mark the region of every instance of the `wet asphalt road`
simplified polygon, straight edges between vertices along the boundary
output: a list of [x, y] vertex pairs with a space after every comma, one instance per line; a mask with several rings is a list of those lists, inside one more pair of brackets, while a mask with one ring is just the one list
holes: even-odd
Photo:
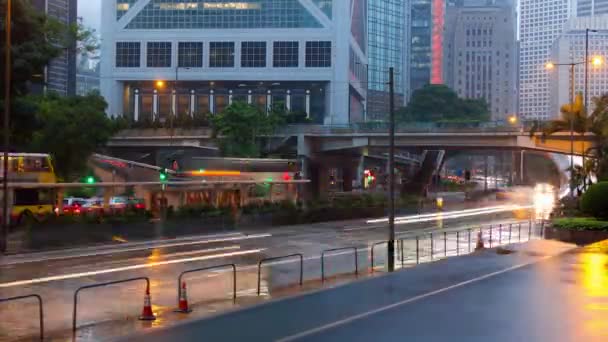
[[[71, 325], [72, 295], [79, 286], [140, 276], [150, 276], [154, 308], [161, 317], [172, 309], [176, 300], [176, 278], [179, 273], [189, 269], [227, 263], [239, 264], [238, 287], [239, 305], [247, 305], [247, 298], [256, 298], [257, 261], [265, 257], [301, 253], [305, 256], [304, 268], [305, 280], [320, 278], [319, 256], [324, 249], [348, 246], [360, 246], [359, 259], [362, 268], [369, 265], [369, 247], [373, 242], [385, 240], [385, 224], [367, 224], [363, 221], [341, 222], [294, 227], [281, 227], [265, 231], [253, 232], [248, 235], [238, 233], [208, 237], [197, 237], [161, 242], [128, 244], [121, 247], [80, 249], [76, 251], [35, 254], [0, 259], [0, 298], [37, 292], [45, 298], [46, 325], [51, 334], [69, 330]], [[132, 317], [141, 311], [143, 283], [130, 283], [83, 294], [80, 298], [78, 326]], [[18, 340], [24, 336], [31, 336], [36, 332], [37, 321], [30, 319], [36, 315], [35, 305], [22, 303], [0, 307], [0, 341]], [[222, 271], [188, 276], [190, 301], [221, 301], [230, 296], [231, 273]], [[419, 232], [429, 230], [457, 228], [513, 222], [509, 215], [489, 215], [485, 216], [409, 224], [398, 227], [404, 237], [411, 231]], [[297, 282], [297, 270], [293, 259], [264, 269], [261, 294], [272, 297], [272, 290]], [[456, 236], [436, 234], [434, 238], [434, 258], [456, 255]], [[326, 271], [329, 275], [352, 272], [352, 255], [340, 254], [329, 257]], [[109, 336], [119, 336], [132, 330], [96, 330], [92, 328], [79, 333], [79, 340], [99, 340]], [[221, 306], [207, 305], [192, 317], [200, 317], [227, 310]], [[414, 241], [410, 240], [404, 245], [406, 262], [415, 263]], [[377, 247], [375, 264], [382, 268], [385, 263], [385, 248]], [[421, 241], [421, 259], [430, 260], [430, 241]], [[148, 326], [138, 326], [134, 329], [166, 326], [168, 321], [160, 319]], [[459, 253], [467, 250], [467, 237], [459, 236]], [[525, 240], [527, 233], [524, 226], [522, 235]], [[22, 314], [15, 315], [15, 308]], [[502, 229], [506, 239], [506, 229]], [[484, 235], [489, 239], [487, 230]], [[517, 235], [513, 232], [514, 242]]]
[[608, 341], [608, 241], [583, 248], [552, 241], [537, 240], [523, 245], [515, 245], [516, 253], [508, 255], [498, 255], [491, 250], [460, 258], [452, 258], [376, 278], [348, 284], [341, 287], [282, 300], [205, 320], [185, 323], [172, 328], [129, 337], [121, 340], [155, 342], [173, 340], [185, 341], [405, 341]]

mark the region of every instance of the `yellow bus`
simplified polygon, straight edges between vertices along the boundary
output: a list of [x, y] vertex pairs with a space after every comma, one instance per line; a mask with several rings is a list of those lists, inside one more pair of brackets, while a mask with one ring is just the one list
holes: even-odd
[[[46, 217], [54, 212], [56, 194], [54, 189], [40, 188], [11, 188], [8, 194], [10, 218], [12, 224], [21, 224], [31, 220], [36, 220]], [[10, 153], [8, 175], [9, 183], [38, 183], [43, 184], [56, 183], [56, 177], [51, 158], [49, 154], [27, 153]], [[3, 177], [4, 172], [4, 157], [0, 152], [0, 177]], [[0, 190], [0, 199], [2, 198], [2, 194]]]

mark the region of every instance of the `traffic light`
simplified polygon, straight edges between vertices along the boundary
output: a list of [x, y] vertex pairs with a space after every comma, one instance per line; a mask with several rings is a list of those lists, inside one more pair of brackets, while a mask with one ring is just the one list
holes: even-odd
[[160, 171], [159, 178], [161, 182], [166, 182], [168, 179], [168, 174], [167, 169], [163, 169]]
[[87, 176], [84, 181], [86, 182], [84, 183], [91, 185], [96, 183], [96, 180], [94, 176]]

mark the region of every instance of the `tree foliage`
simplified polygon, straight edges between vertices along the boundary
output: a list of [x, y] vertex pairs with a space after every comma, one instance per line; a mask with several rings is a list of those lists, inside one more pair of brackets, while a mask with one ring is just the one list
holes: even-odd
[[98, 148], [105, 145], [107, 141], [115, 132], [117, 128], [113, 121], [106, 116], [105, 111], [107, 105], [104, 99], [98, 94], [91, 94], [86, 96], [62, 97], [54, 95], [27, 98], [30, 103], [35, 106], [37, 128], [33, 131], [28, 149], [32, 152], [42, 152], [49, 153], [53, 156], [57, 173], [60, 178], [68, 180], [87, 170], [87, 158]]
[[409, 122], [429, 122], [452, 121], [486, 121], [490, 119], [490, 114], [487, 103], [482, 99], [462, 99], [451, 89], [444, 85], [428, 85], [413, 92], [412, 98], [407, 107], [403, 108], [396, 114], [400, 121]]
[[592, 99], [594, 106], [594, 110], [589, 114], [585, 107], [582, 93], [578, 93], [573, 104], [567, 104], [562, 106], [560, 110], [561, 114], [561, 118], [544, 123], [535, 123], [530, 133], [532, 135], [539, 131], [546, 136], [561, 132], [570, 132], [571, 128], [577, 134], [583, 135], [592, 133], [595, 141], [595, 146], [589, 146], [585, 153], [596, 159], [592, 162], [586, 162], [585, 167], [580, 169], [583, 174], [582, 180], [585, 189], [588, 180], [591, 173], [597, 175], [600, 180], [608, 180], [608, 93]]
[[276, 106], [267, 114], [257, 107], [241, 102], [235, 102], [220, 113], [212, 117], [211, 122], [215, 135], [218, 139], [219, 144], [222, 154], [227, 157], [242, 157], [251, 158], [260, 157], [261, 153], [261, 136], [272, 133], [274, 129], [285, 122], [284, 110], [282, 111]]
[[[13, 0], [12, 23], [12, 61], [13, 65], [12, 84], [12, 93], [17, 96], [27, 93], [29, 83], [41, 83], [45, 80], [43, 76], [45, 66], [54, 58], [60, 56], [63, 50], [69, 46], [75, 40], [70, 27], [53, 18], [49, 17], [32, 7], [28, 0]], [[5, 62], [5, 23], [3, 19], [0, 34], [1, 38], [0, 55], [0, 62], [3, 66]], [[0, 18], [6, 18], [6, 0], [0, 0]], [[0, 83], [0, 89], [4, 94], [4, 79]]]

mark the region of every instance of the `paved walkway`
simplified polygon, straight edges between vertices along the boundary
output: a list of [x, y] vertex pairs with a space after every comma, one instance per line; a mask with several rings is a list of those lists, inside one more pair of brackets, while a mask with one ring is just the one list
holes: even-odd
[[170, 329], [155, 331], [140, 336], [124, 339], [131, 341], [166, 341], [172, 339], [182, 341], [393, 341], [413, 340], [418, 341], [608, 341], [608, 242], [582, 248], [551, 241], [534, 241], [517, 247], [516, 254], [498, 255], [493, 251], [427, 264], [400, 272], [327, 290], [264, 304], [255, 307], [205, 320], [186, 323]]

